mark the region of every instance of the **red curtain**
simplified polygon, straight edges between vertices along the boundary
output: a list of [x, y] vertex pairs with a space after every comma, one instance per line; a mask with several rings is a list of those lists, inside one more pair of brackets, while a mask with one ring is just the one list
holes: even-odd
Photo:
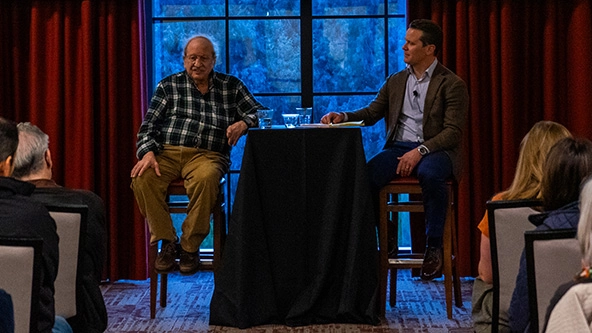
[[[56, 181], [66, 186], [92, 190], [104, 199], [108, 213], [109, 257], [106, 277], [113, 279], [144, 279], [146, 275], [145, 225], [137, 209], [129, 184], [129, 173], [135, 161], [135, 137], [147, 101], [145, 77], [143, 0], [62, 0], [58, 1], [6, 0], [0, 3], [0, 90], [2, 94], [1, 116], [17, 121], [31, 121], [49, 134]], [[592, 138], [592, 101], [588, 92], [592, 79], [592, 17], [591, 0], [489, 1], [408, 0], [408, 18], [430, 18], [442, 25], [446, 37], [440, 60], [465, 80], [470, 88], [471, 104], [465, 140], [465, 174], [460, 184], [459, 221], [460, 250], [459, 261], [462, 275], [475, 275], [479, 254], [479, 233], [476, 226], [484, 214], [485, 202], [495, 193], [509, 186], [512, 179], [521, 138], [535, 122], [543, 119], [561, 122], [577, 136]]]
[[137, 209], [131, 189], [129, 173], [135, 161], [135, 135], [141, 121], [143, 105], [146, 101], [144, 75], [145, 69], [143, 32], [145, 28], [142, 0], [31, 1], [23, 0], [4, 1], [0, 5], [0, 60], [2, 67], [0, 74], [0, 89], [3, 93], [1, 115], [18, 122], [29, 121], [38, 126], [49, 135], [54, 167], [54, 177], [57, 182], [68, 187], [89, 189], [101, 196], [106, 204], [108, 223], [109, 251], [107, 267], [104, 276], [113, 280], [123, 278], [144, 279], [146, 275], [145, 225]]
[[444, 47], [439, 59], [467, 82], [471, 99], [465, 142], [465, 172], [460, 184], [459, 212], [460, 266], [462, 275], [477, 275], [480, 234], [476, 227], [483, 216], [486, 202], [494, 194], [508, 187], [513, 177], [520, 141], [533, 124], [540, 120], [552, 120], [563, 124], [577, 136], [592, 139], [592, 100], [589, 95], [592, 79], [592, 13], [590, 0], [486, 1], [409, 0], [408, 5], [408, 19], [428, 18], [440, 23], [444, 32]]

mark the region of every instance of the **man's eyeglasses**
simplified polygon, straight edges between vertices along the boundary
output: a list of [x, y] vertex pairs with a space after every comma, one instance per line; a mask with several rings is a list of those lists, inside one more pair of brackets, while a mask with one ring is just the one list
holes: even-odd
[[208, 63], [213, 59], [210, 57], [201, 56], [193, 55], [188, 55], [190, 56], [186, 56], [185, 59], [192, 63], [193, 63], [198, 60], [201, 62], [199, 63]]

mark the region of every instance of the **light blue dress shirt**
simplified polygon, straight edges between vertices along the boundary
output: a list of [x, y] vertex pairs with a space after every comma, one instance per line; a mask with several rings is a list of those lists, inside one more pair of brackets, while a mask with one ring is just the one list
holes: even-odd
[[401, 114], [398, 121], [397, 131], [395, 137], [395, 141], [415, 142], [424, 143], [423, 130], [423, 115], [426, 95], [429, 83], [438, 62], [436, 58], [420, 78], [416, 77], [411, 66], [407, 65], [407, 70], [409, 74], [407, 81], [405, 97]]

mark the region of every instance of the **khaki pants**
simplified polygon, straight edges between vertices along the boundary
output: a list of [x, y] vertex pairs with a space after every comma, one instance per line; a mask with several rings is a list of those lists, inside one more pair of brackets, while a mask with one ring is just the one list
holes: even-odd
[[[476, 333], [491, 332], [492, 328], [493, 298], [493, 285], [488, 284], [479, 277], [475, 278], [472, 293], [472, 312], [473, 328]], [[499, 311], [498, 332], [505, 333], [510, 333], [509, 322], [507, 316], [507, 310], [505, 311]]]
[[173, 225], [166, 201], [166, 194], [169, 183], [178, 178], [183, 178], [189, 201], [187, 216], [182, 225], [181, 247], [188, 252], [196, 252], [203, 240], [208, 235], [210, 228], [210, 215], [219, 191], [219, 183], [228, 166], [228, 161], [224, 155], [204, 149], [165, 145], [163, 151], [155, 156], [162, 176], [158, 177], [151, 167], [140, 176], [132, 178], [131, 186], [141, 212], [148, 222], [151, 236], [150, 240], [151, 244], [164, 240], [174, 241], [176, 237], [176, 231]]

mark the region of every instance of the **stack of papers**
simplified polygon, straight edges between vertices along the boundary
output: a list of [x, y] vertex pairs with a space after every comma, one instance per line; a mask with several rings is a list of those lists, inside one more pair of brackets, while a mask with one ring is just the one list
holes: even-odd
[[298, 126], [302, 127], [337, 127], [360, 126], [364, 126], [364, 122], [362, 121], [354, 121], [350, 122], [346, 122], [333, 124], [324, 124], [320, 123], [308, 124], [302, 124]]

